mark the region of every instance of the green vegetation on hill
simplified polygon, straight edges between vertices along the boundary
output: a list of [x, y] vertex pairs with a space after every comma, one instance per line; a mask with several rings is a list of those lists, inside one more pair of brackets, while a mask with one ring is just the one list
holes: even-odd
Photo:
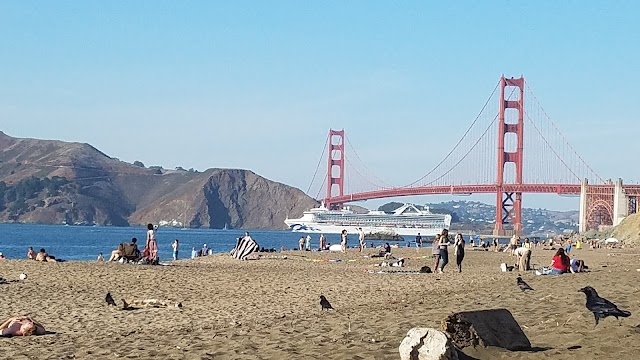
[[51, 178], [46, 177], [41, 179], [33, 176], [23, 179], [12, 185], [7, 185], [4, 181], [0, 181], [0, 212], [7, 210], [9, 218], [14, 218], [20, 215], [45, 205], [44, 198], [49, 197], [58, 196], [64, 188], [69, 188], [70, 183], [66, 178], [55, 176]]

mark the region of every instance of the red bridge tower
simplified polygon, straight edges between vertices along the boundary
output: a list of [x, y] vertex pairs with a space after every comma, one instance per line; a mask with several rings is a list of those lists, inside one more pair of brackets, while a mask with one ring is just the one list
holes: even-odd
[[[523, 184], [523, 136], [524, 114], [524, 87], [525, 81], [524, 77], [506, 79], [503, 74], [500, 81], [500, 95], [498, 133], [497, 164], [497, 174], [496, 183], [497, 187], [496, 212], [496, 219], [494, 231], [494, 235], [506, 235], [508, 231], [520, 235], [522, 231], [522, 192], [503, 192], [503, 184]], [[505, 139], [508, 133], [515, 133], [517, 141], [515, 151], [505, 151]], [[505, 90], [509, 87], [519, 87], [519, 97], [515, 100], [509, 100], [510, 96], [505, 97]], [[505, 121], [505, 114], [507, 109], [514, 109], [518, 112], [517, 123]], [[515, 167], [515, 179], [505, 179], [505, 169], [507, 163], [513, 163]], [[510, 170], [507, 175], [512, 175]]]
[[[344, 172], [345, 166], [344, 151], [345, 145], [344, 130], [335, 130], [331, 129], [329, 132], [328, 147], [328, 161], [327, 184], [327, 192], [325, 200], [325, 204], [328, 208], [332, 208], [332, 206], [329, 202], [332, 196], [344, 196]], [[338, 194], [333, 195], [334, 184], [338, 186]], [[343, 204], [336, 204], [333, 207], [337, 207], [340, 208]]]

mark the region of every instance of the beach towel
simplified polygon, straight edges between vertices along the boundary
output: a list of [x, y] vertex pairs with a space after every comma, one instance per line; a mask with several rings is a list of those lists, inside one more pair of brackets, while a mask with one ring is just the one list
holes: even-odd
[[249, 237], [244, 237], [237, 242], [236, 246], [232, 249], [230, 253], [235, 259], [244, 260], [246, 259], [248, 255], [258, 250], [259, 248], [258, 243]]

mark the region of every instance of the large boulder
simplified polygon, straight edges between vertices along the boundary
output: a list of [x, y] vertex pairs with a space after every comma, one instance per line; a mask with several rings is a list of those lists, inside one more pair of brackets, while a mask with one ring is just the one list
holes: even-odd
[[531, 348], [531, 343], [509, 311], [506, 309], [493, 309], [489, 310], [473, 311], [455, 313], [450, 315], [442, 321], [441, 325], [443, 329], [451, 338], [457, 347], [461, 348], [480, 345], [484, 347], [491, 346], [503, 348], [510, 350], [527, 350]]
[[400, 359], [403, 360], [458, 360], [457, 351], [445, 333], [436, 329], [430, 328], [413, 328], [408, 331], [406, 338], [404, 338], [399, 347]]

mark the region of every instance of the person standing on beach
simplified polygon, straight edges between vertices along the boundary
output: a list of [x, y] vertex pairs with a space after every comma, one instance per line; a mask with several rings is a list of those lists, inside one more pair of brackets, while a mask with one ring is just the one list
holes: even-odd
[[415, 239], [416, 247], [417, 251], [419, 252], [420, 247], [422, 247], [422, 238], [420, 233], [418, 233]]
[[304, 236], [301, 236], [299, 240], [299, 251], [303, 251], [304, 250], [305, 238]]
[[359, 242], [360, 252], [363, 252], [365, 247], [365, 234], [362, 228], [361, 227], [358, 229], [359, 237]]
[[324, 250], [326, 246], [326, 238], [324, 234], [321, 234], [320, 237], [319, 248], [320, 250]]
[[439, 265], [440, 256], [439, 241], [440, 235], [438, 234], [437, 233], [432, 242], [432, 255], [435, 259], [435, 262], [433, 270], [434, 270], [434, 274], [437, 270]]
[[455, 249], [454, 253], [456, 257], [456, 262], [458, 270], [458, 272], [461, 272], [461, 265], [464, 258], [465, 242], [463, 236], [459, 232], [456, 236], [455, 243]]
[[341, 251], [346, 254], [347, 244], [348, 246], [347, 241], [348, 241], [347, 236], [347, 231], [345, 228], [341, 233]]
[[305, 250], [307, 251], [311, 251], [311, 236], [308, 234], [305, 240]]
[[195, 259], [197, 256], [197, 252], [194, 246], [193, 248], [192, 246], [191, 259]]
[[173, 261], [178, 260], [179, 241], [178, 239], [174, 239], [176, 240], [172, 243], [173, 253]]
[[153, 262], [157, 261], [158, 257], [157, 250], [157, 244], [156, 235], [157, 227], [150, 223], [147, 226], [148, 230], [147, 233], [146, 244], [145, 249], [146, 247], [146, 257]]
[[441, 235], [440, 234], [439, 244], [440, 256], [441, 264], [439, 270], [438, 268], [439, 273], [443, 273], [444, 272], [444, 268], [448, 263], [448, 247], [450, 243], [448, 235], [448, 231], [447, 229], [443, 229]]

